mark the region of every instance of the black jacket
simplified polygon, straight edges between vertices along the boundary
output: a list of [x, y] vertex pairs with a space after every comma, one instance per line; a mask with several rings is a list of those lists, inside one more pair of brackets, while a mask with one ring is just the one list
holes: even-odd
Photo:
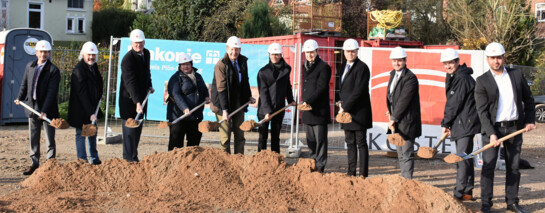
[[[167, 119], [171, 122], [184, 114], [183, 112], [186, 108], [190, 110], [204, 102], [207, 97], [209, 97], [208, 89], [201, 75], [197, 73], [197, 69], [193, 68], [197, 84], [195, 85], [188, 75], [180, 70], [173, 74], [168, 83], [168, 92], [169, 96], [167, 108]], [[202, 107], [181, 121], [201, 121], [203, 118], [203, 113], [204, 107]]]
[[343, 81], [341, 81], [346, 66], [346, 62], [342, 64], [342, 69], [338, 83], [340, 86], [339, 97], [342, 103], [342, 107], [344, 111], [349, 113], [352, 117], [352, 123], [341, 124], [341, 127], [346, 130], [354, 130], [352, 131], [364, 130], [372, 127], [372, 111], [371, 107], [369, 89], [370, 71], [367, 65], [359, 59], [357, 57], [345, 76]]
[[[36, 93], [36, 100], [33, 99], [33, 84], [35, 72], [37, 64], [37, 59], [27, 64], [17, 99], [25, 103], [39, 112], [45, 113], [49, 119], [59, 118], [58, 101], [58, 94], [60, 79], [60, 72], [58, 68], [48, 60], [43, 67], [38, 79]], [[25, 114], [29, 117], [33, 116], [38, 117], [33, 113], [29, 111], [25, 107]]]
[[419, 85], [417, 77], [409, 69], [405, 68], [402, 72], [394, 89], [393, 93], [390, 94], [390, 87], [396, 71], [392, 70], [390, 74], [390, 78], [387, 91], [387, 106], [391, 116], [390, 119], [395, 121], [395, 125], [396, 133], [400, 133], [403, 138], [407, 140], [416, 138], [422, 135], [420, 103], [419, 96]]
[[[150, 52], [146, 49], [143, 50], [144, 58], [131, 49], [122, 59], [121, 68], [122, 71], [121, 76], [121, 82], [119, 94], [119, 102], [120, 114], [122, 119], [134, 118], [137, 114], [136, 109], [136, 105], [139, 101], [142, 104], [149, 90], [152, 85], [150, 69]], [[144, 109], [144, 114], [147, 110], [147, 103]]]
[[[258, 87], [259, 91], [258, 114], [264, 115], [273, 113], [285, 106], [286, 98], [289, 104], [294, 101], [291, 84], [290, 80], [291, 68], [282, 58], [280, 62], [281, 66], [277, 71], [271, 61], [259, 70], [257, 78]], [[274, 77], [274, 72], [277, 72], [277, 78]]]
[[[73, 70], [71, 76], [71, 81], [70, 98], [68, 110], [68, 121], [71, 126], [81, 129], [83, 124], [91, 124], [90, 117], [95, 113], [96, 107], [103, 94], [103, 79], [99, 71], [96, 63], [92, 65], [95, 75], [91, 72], [88, 65], [82, 59]], [[100, 109], [97, 118], [103, 117]]]
[[441, 126], [451, 129], [451, 140], [457, 140], [463, 137], [473, 135], [480, 132], [480, 122], [476, 108], [474, 95], [475, 81], [471, 75], [473, 72], [472, 68], [468, 67], [464, 64], [455, 71], [453, 75], [447, 74], [445, 87], [447, 99], [444, 112], [444, 117], [441, 123]]
[[331, 118], [330, 105], [329, 83], [331, 78], [331, 69], [329, 65], [323, 61], [317, 56], [314, 63], [308, 67], [308, 61], [303, 65], [302, 82], [303, 89], [302, 94], [302, 101], [308, 103], [312, 108], [312, 110], [302, 112], [302, 123], [313, 125], [320, 124], [325, 124], [329, 123]]
[[[238, 74], [226, 53], [225, 56], [215, 65], [214, 72], [214, 76], [211, 87], [211, 100], [212, 104], [211, 109], [216, 113], [221, 114], [223, 109], [228, 109], [229, 113], [234, 111], [239, 107], [250, 101], [251, 93], [249, 82], [247, 63], [247, 58], [241, 54], [237, 59], [237, 62], [239, 66], [241, 75], [241, 82], [238, 81]], [[247, 106], [245, 110], [247, 112]]]
[[[481, 124], [481, 133], [488, 136], [496, 134], [494, 126], [496, 122], [496, 117], [499, 98], [499, 92], [498, 87], [490, 70], [477, 78], [475, 89], [475, 100]], [[534, 100], [531, 92], [526, 80], [520, 71], [514, 69], [506, 68], [508, 74], [510, 78], [513, 90], [516, 105], [518, 112], [517, 128], [522, 129], [527, 124], [531, 124], [535, 123], [535, 109]]]

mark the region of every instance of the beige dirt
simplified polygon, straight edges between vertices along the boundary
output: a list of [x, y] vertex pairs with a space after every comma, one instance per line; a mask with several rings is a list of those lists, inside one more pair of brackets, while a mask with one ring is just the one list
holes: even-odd
[[203, 121], [198, 124], [198, 130], [202, 133], [206, 133], [211, 131], [215, 131], [219, 129], [220, 124], [218, 122], [212, 121]]
[[312, 107], [310, 105], [306, 104], [299, 104], [297, 107], [298, 110], [301, 111], [308, 111], [312, 110]]
[[97, 133], [97, 126], [92, 124], [86, 124], [82, 126], [82, 130], [81, 135], [84, 136], [88, 137], [89, 136], [95, 136]]
[[405, 145], [405, 141], [399, 133], [395, 133], [388, 135], [388, 141], [392, 144], [398, 146], [403, 146]]
[[132, 118], [130, 118], [126, 120], [125, 126], [133, 128], [135, 128], [139, 126], [138, 122]]
[[258, 126], [256, 122], [253, 120], [247, 120], [249, 121], [245, 121], [240, 125], [240, 129], [244, 131], [249, 131], [253, 129]]
[[[369, 170], [370, 177], [366, 179], [346, 177], [347, 165], [346, 150], [329, 148], [325, 175], [311, 171], [315, 169], [308, 148], [303, 148], [302, 159], [290, 158], [281, 158], [270, 152], [257, 154], [257, 132], [246, 132], [245, 155], [228, 155], [213, 151], [219, 147], [219, 132], [204, 133], [200, 148], [180, 149], [167, 153], [168, 129], [157, 129], [157, 123], [146, 122], [138, 150], [141, 163], [128, 163], [119, 159], [122, 155], [122, 144], [97, 145], [102, 165], [97, 166], [76, 160], [75, 129], [56, 131], [57, 153], [56, 161], [45, 161], [45, 140], [43, 131], [41, 141], [42, 153], [41, 166], [33, 177], [24, 176], [20, 173], [30, 165], [28, 146], [28, 125], [0, 126], [0, 212], [284, 212], [288, 211], [301, 212], [417, 212], [456, 212], [460, 206], [453, 206], [451, 198], [456, 176], [456, 165], [444, 163], [443, 159], [447, 154], [438, 153], [437, 158], [415, 160], [414, 182], [399, 178], [399, 164], [397, 158], [389, 158], [384, 151], [370, 151]], [[545, 142], [544, 131], [533, 131], [523, 134], [522, 158], [528, 160], [535, 169], [521, 171], [521, 181], [519, 191], [520, 205], [531, 212], [545, 212], [544, 192], [545, 188]], [[505, 171], [495, 170], [493, 212], [505, 212]], [[478, 200], [461, 203], [467, 212], [477, 212], [480, 208], [480, 169], [475, 169], [475, 183], [474, 197]], [[328, 133], [330, 146], [343, 147], [344, 135], [337, 125], [335, 130]], [[120, 122], [111, 122], [111, 128], [117, 132], [121, 131]], [[283, 130], [281, 134], [281, 145], [289, 136], [289, 131]], [[454, 209], [435, 209], [439, 206], [449, 206]], [[304, 144], [305, 135], [303, 130], [299, 135]], [[281, 154], [286, 153], [286, 146], [281, 146]], [[144, 135], [152, 134], [164, 137], [148, 137]], [[103, 128], [99, 128], [99, 137], [103, 134]], [[427, 146], [421, 139], [420, 146]], [[543, 130], [545, 124], [537, 124]], [[448, 139], [445, 145], [452, 144]]]
[[350, 123], [352, 122], [352, 118], [350, 114], [351, 113], [345, 112], [341, 112], [343, 113], [338, 113], [338, 115], [336, 117], [336, 121], [340, 123]]
[[464, 159], [459, 156], [455, 154], [451, 154], [447, 155], [444, 159], [444, 161], [447, 163], [453, 164], [458, 162], [463, 161], [463, 160]]
[[165, 128], [169, 126], [169, 122], [161, 122], [158, 124], [158, 128]]
[[57, 118], [52, 120], [50, 125], [56, 128], [61, 129], [66, 129], [70, 127], [68, 123], [64, 119], [60, 118]]
[[438, 151], [437, 150], [432, 148], [433, 147], [420, 147], [417, 153], [417, 156], [421, 158], [429, 159], [433, 158]]

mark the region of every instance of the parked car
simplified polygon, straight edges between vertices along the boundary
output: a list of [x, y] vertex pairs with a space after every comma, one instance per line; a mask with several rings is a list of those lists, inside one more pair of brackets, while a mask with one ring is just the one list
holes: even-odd
[[541, 123], [545, 123], [545, 96], [534, 96], [535, 106], [535, 113], [536, 121]]

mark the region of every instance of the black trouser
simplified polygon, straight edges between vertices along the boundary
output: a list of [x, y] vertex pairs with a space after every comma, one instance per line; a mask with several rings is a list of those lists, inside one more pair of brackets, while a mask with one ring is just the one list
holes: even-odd
[[[520, 178], [519, 166], [522, 141], [522, 135], [518, 135], [503, 142], [506, 168], [505, 199], [507, 204], [518, 204], [519, 201], [518, 194]], [[498, 156], [498, 151], [500, 146], [483, 151], [483, 165], [481, 175], [481, 198], [483, 207], [492, 207], [494, 172]], [[516, 125], [511, 127], [495, 127], [495, 129], [498, 139], [516, 131], [517, 131]], [[483, 145], [486, 145], [490, 143], [490, 139], [488, 135], [483, 135]]]
[[[471, 158], [466, 160], [458, 162], [457, 165], [457, 170], [456, 185], [454, 191], [454, 197], [461, 199], [464, 195], [473, 195], [472, 191], [474, 187], [474, 160], [475, 159]], [[470, 136], [462, 137], [455, 141], [457, 154], [465, 153], [468, 154], [473, 151], [473, 141], [474, 135], [468, 135]]]
[[[280, 153], [280, 140], [279, 138], [282, 126], [283, 119], [284, 115], [284, 112], [278, 114], [269, 121], [271, 122], [264, 122], [258, 129], [259, 133], [258, 146], [258, 152], [262, 150], [266, 150], [267, 149], [267, 145], [268, 133], [269, 123], [271, 123], [271, 150], [275, 152]], [[266, 116], [264, 115], [258, 114], [258, 119], [261, 120]]]
[[395, 146], [397, 147], [397, 151], [399, 163], [400, 167], [401, 175], [402, 176], [408, 179], [412, 179], [413, 174], [414, 170], [414, 146], [415, 140], [413, 139], [405, 139], [405, 145], [403, 146]]
[[125, 125], [127, 120], [123, 119], [122, 122], [123, 144], [123, 159], [130, 162], [134, 161], [137, 162], [139, 161], [138, 156], [138, 146], [142, 130], [143, 125], [144, 125], [142, 120], [142, 123], [136, 128], [130, 128]]
[[317, 171], [323, 172], [325, 168], [327, 161], [327, 150], [328, 144], [327, 133], [327, 124], [319, 125], [305, 125], [307, 141], [308, 148], [311, 150], [312, 158], [315, 159]]
[[357, 161], [358, 157], [358, 152], [360, 159], [360, 176], [368, 177], [368, 172], [369, 154], [368, 147], [366, 139], [366, 134], [367, 130], [360, 131], [344, 130], [345, 134], [345, 141], [347, 145], [348, 171], [347, 174], [352, 176], [356, 176]]
[[34, 115], [32, 115], [29, 119], [30, 148], [30, 157], [32, 161], [32, 167], [39, 167], [40, 149], [40, 138], [42, 125], [44, 130], [46, 138], [47, 152], [47, 159], [55, 158], [56, 154], [55, 129], [55, 128], [51, 126], [45, 121], [41, 119]]
[[172, 149], [176, 148], [180, 148], [184, 147], [184, 137], [187, 136], [187, 146], [199, 146], [202, 135], [202, 133], [198, 131], [198, 123], [201, 121], [181, 121], [171, 126], [169, 126], [170, 130], [169, 142], [168, 147], [168, 151], [174, 150]]

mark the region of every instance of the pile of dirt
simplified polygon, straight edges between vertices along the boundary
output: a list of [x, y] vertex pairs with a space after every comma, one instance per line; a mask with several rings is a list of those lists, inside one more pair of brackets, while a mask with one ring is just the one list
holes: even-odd
[[457, 163], [464, 160], [462, 159], [464, 158], [462, 158], [455, 154], [451, 154], [447, 155], [444, 159], [444, 161], [451, 164], [453, 163]]
[[343, 113], [338, 113], [338, 115], [336, 117], [336, 121], [340, 123], [350, 123], [352, 122], [352, 118], [350, 114], [347, 112], [341, 112]]
[[88, 137], [91, 136], [95, 136], [97, 133], [97, 126], [92, 124], [86, 124], [82, 126], [82, 130], [81, 135], [84, 136]]
[[53, 119], [50, 124], [52, 126], [59, 129], [65, 129], [69, 128], [69, 124], [64, 119], [60, 118], [55, 118], [57, 119]]
[[206, 133], [210, 131], [216, 131], [218, 130], [220, 125], [219, 122], [209, 121], [203, 121], [198, 124], [198, 130], [202, 133]]
[[297, 107], [298, 110], [303, 111], [308, 111], [312, 110], [312, 107], [310, 105], [306, 104], [299, 104]]
[[429, 159], [433, 158], [438, 152], [439, 151], [431, 147], [420, 147], [417, 153], [417, 156], [422, 158]]
[[244, 131], [249, 131], [253, 129], [258, 126], [256, 122], [253, 120], [247, 120], [249, 121], [244, 121], [240, 126], [239, 128]]
[[165, 128], [169, 126], [169, 122], [165, 122], [163, 121], [158, 124], [158, 128]]
[[162, 212], [173, 211], [188, 212], [237, 211], [260, 212], [285, 212], [289, 211], [306, 212], [467, 212], [466, 208], [440, 189], [415, 180], [408, 180], [396, 175], [369, 178], [351, 177], [337, 173], [323, 174], [313, 171], [315, 161], [308, 159], [300, 159], [296, 165], [289, 165], [284, 162], [282, 156], [270, 151], [264, 151], [252, 156], [230, 155], [219, 149], [196, 147], [189, 147], [175, 150], [167, 153], [157, 153], [147, 156], [138, 163], [131, 163], [118, 159], [107, 160], [101, 165], [91, 165], [80, 160], [63, 165], [51, 159], [21, 184], [25, 189], [6, 197], [0, 198], [0, 211], [31, 212], [36, 210], [47, 212], [56, 211], [111, 212], [121, 211], [128, 212]]
[[131, 127], [135, 128], [139, 126], [139, 123], [135, 120], [132, 118], [130, 118], [126, 120], [125, 126], [130, 127]]

